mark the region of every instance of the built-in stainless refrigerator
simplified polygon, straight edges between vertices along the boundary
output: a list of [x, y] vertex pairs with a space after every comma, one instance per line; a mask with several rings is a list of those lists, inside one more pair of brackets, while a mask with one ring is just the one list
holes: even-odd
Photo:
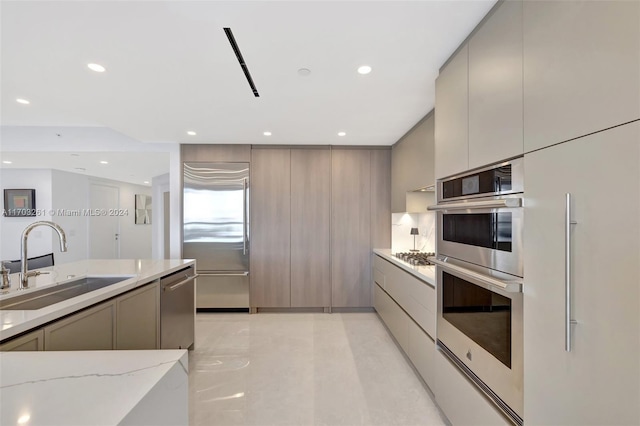
[[196, 307], [200, 309], [212, 309], [249, 308], [249, 163], [224, 163], [184, 162], [183, 183], [183, 257], [196, 259], [197, 274]]

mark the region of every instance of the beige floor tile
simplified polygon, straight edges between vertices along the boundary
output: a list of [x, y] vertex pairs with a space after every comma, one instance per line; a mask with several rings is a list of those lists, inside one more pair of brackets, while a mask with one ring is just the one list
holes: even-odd
[[198, 313], [196, 323], [196, 347], [190, 354], [190, 424], [196, 425], [446, 425], [429, 393], [374, 313], [358, 313], [320, 314], [310, 313], [220, 314]]

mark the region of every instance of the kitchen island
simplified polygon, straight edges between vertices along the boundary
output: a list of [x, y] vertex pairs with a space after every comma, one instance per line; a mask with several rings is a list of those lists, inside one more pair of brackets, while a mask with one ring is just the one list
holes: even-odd
[[98, 276], [121, 277], [122, 281], [90, 292], [37, 309], [27, 310], [0, 310], [0, 341], [4, 342], [13, 337], [42, 326], [46, 324], [148, 284], [157, 279], [195, 264], [195, 260], [173, 259], [154, 260], [150, 259], [120, 259], [116, 260], [87, 260], [68, 263], [40, 269], [44, 274], [29, 278], [29, 288], [24, 290], [18, 290], [19, 279], [18, 274], [11, 274], [11, 287], [0, 292], [0, 301], [4, 302], [10, 298], [23, 295], [41, 289], [63, 284], [72, 280], [88, 276], [94, 277]]
[[96, 351], [0, 353], [0, 424], [51, 425], [88, 425], [92, 424], [117, 425], [188, 425], [188, 358], [186, 350], [153, 350], [149, 351]]

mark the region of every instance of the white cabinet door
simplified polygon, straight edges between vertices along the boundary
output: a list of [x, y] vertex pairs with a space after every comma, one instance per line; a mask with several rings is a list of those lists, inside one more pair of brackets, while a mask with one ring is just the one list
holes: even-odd
[[444, 67], [436, 81], [435, 120], [435, 165], [436, 179], [462, 172], [468, 169], [468, 46], [464, 45], [450, 60], [448, 64]]
[[640, 118], [640, 1], [525, 1], [523, 18], [524, 80], [524, 147], [527, 152]]
[[523, 154], [523, 101], [522, 68], [522, 1], [506, 1], [500, 5], [471, 38], [469, 44], [469, 169], [479, 167]]
[[[525, 155], [526, 190], [524, 250], [525, 281], [524, 286], [524, 422], [531, 425], [640, 424], [640, 320], [639, 309], [640, 291], [640, 122], [636, 122]], [[566, 193], [572, 193], [572, 219], [578, 222], [572, 226], [570, 265], [572, 269], [571, 285], [573, 317], [578, 323], [572, 327], [572, 352], [565, 351], [565, 255], [564, 226]]]

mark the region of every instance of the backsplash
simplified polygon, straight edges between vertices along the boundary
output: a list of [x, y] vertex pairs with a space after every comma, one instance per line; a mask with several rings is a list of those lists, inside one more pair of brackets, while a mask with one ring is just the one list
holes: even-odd
[[412, 227], [417, 227], [419, 234], [415, 237], [416, 249], [426, 252], [435, 252], [435, 225], [436, 217], [435, 212], [427, 212], [423, 213], [392, 213], [392, 252], [403, 252], [414, 248], [414, 236], [409, 234]]

